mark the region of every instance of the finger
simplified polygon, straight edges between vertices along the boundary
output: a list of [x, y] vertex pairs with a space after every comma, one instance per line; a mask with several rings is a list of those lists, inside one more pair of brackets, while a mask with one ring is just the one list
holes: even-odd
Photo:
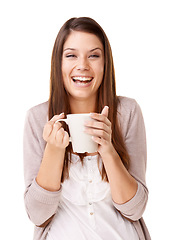
[[58, 120], [64, 118], [64, 113], [61, 113], [61, 114], [53, 116], [53, 118], [48, 122], [53, 123], [54, 123]]
[[105, 115], [96, 113], [90, 113], [90, 117], [98, 121], [104, 122], [107, 126], [111, 126], [111, 122], [110, 121]]
[[61, 127], [62, 126], [60, 122], [56, 124], [54, 123], [59, 119], [64, 118], [64, 113], [60, 113], [62, 114], [56, 115], [49, 121], [48, 121], [44, 127], [43, 135], [43, 139], [46, 141], [51, 141], [49, 140], [53, 141], [53, 137], [54, 138], [56, 133]]
[[85, 123], [85, 127], [87, 127], [99, 129], [106, 131], [107, 133], [111, 133], [111, 129], [108, 125], [103, 122], [97, 121], [86, 121]]
[[66, 147], [69, 143], [69, 136], [67, 132], [65, 131], [64, 132], [63, 143]]
[[49, 138], [53, 139], [52, 140], [56, 138], [56, 136], [57, 132], [61, 129], [59, 128], [62, 128], [62, 124], [59, 122], [53, 124], [53, 129], [49, 137]]
[[49, 137], [52, 131], [53, 127], [51, 124], [47, 123], [44, 128], [43, 134], [43, 138], [46, 142]]
[[103, 130], [90, 128], [86, 128], [84, 132], [90, 135], [102, 138], [108, 141], [110, 140], [110, 134], [109, 134]]
[[64, 130], [65, 129], [61, 128], [56, 132], [55, 138], [56, 144], [62, 144], [64, 136]]
[[92, 136], [93, 141], [102, 146], [106, 144], [107, 142], [105, 139], [94, 136]]
[[[62, 114], [56, 115], [49, 121], [46, 123], [48, 124], [52, 126], [53, 126], [54, 129], [54, 126], [54, 124], [57, 124], [57, 125], [55, 125], [56, 126], [58, 126], [58, 124], [58, 122], [56, 123], [57, 120], [64, 118], [64, 113], [60, 113]], [[60, 122], [59, 122], [59, 127], [61, 127], [62, 126]], [[53, 129], [52, 129], [52, 130], [53, 130]]]
[[[49, 138], [53, 131], [55, 127], [54, 125], [55, 125], [53, 121], [49, 121], [49, 123], [48, 121], [44, 127], [43, 135], [44, 141], [46, 139], [47, 140]], [[62, 123], [59, 123], [59, 128], [62, 126], [60, 124]]]
[[101, 114], [107, 117], [108, 117], [109, 109], [109, 107], [107, 106], [105, 106], [102, 111]]

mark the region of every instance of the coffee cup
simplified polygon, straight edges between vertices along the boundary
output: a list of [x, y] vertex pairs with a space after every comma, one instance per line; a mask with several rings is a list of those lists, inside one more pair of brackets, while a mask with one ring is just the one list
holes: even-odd
[[91, 120], [91, 118], [89, 112], [88, 114], [82, 113], [84, 114], [68, 114], [66, 119], [60, 119], [55, 122], [62, 121], [64, 121], [68, 125], [70, 134], [70, 140], [72, 144], [73, 152], [82, 153], [86, 153], [84, 152], [91, 153], [97, 152], [98, 144], [93, 141], [92, 136], [84, 132], [84, 128], [85, 124], [86, 121]]

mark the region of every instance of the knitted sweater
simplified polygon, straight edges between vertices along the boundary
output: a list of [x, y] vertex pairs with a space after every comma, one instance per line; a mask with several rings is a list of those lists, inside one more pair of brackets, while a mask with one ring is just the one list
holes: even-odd
[[[49, 218], [57, 213], [58, 205], [60, 201], [61, 191], [53, 192], [48, 191], [39, 186], [35, 181], [43, 156], [46, 143], [42, 137], [43, 129], [48, 119], [48, 102], [45, 102], [34, 107], [27, 111], [24, 130], [24, 146], [23, 150], [24, 160], [24, 172], [26, 189], [24, 195], [24, 199], [27, 213], [30, 219], [35, 224], [34, 240], [45, 240], [47, 233], [51, 227], [52, 221], [44, 227], [38, 227], [45, 223]], [[134, 197], [129, 201], [120, 205], [113, 202], [114, 208], [116, 208], [122, 215], [131, 220], [138, 233], [140, 240], [151, 240], [149, 233], [142, 217], [148, 198], [148, 190], [146, 186], [145, 177], [147, 156], [145, 127], [140, 107], [134, 99], [123, 97], [119, 97], [120, 102], [118, 106], [118, 117], [121, 130], [130, 158], [130, 164], [129, 173], [134, 177], [138, 184], [138, 188]]]

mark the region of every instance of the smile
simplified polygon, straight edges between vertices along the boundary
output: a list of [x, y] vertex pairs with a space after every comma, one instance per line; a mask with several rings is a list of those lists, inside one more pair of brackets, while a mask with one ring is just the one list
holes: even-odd
[[81, 76], [75, 76], [73, 77], [72, 78], [73, 82], [76, 84], [82, 85], [86, 85], [90, 83], [93, 79], [93, 77], [89, 77], [83, 76], [85, 77]]

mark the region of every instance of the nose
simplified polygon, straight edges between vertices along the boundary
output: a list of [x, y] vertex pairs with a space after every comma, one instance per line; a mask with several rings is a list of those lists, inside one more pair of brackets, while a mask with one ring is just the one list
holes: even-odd
[[89, 66], [88, 59], [85, 57], [81, 57], [83, 58], [78, 59], [77, 68], [76, 66], [77, 70], [85, 71], [83, 70], [89, 70]]

